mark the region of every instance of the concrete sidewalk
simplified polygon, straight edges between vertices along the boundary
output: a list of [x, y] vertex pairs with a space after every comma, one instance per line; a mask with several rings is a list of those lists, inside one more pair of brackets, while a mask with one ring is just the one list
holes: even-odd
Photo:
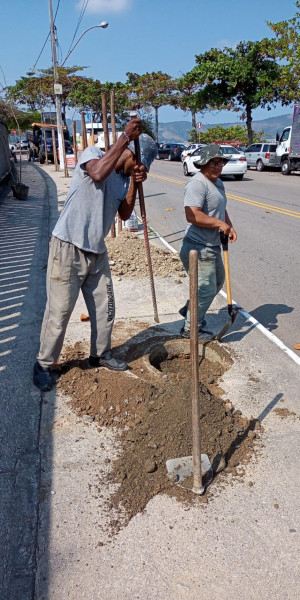
[[[217, 491], [207, 505], [188, 509], [167, 496], [156, 496], [148, 505], [145, 513], [138, 515], [113, 539], [104, 531], [108, 520], [107, 501], [111, 489], [106, 485], [101, 488], [101, 473], [107, 472], [109, 465], [106, 460], [116, 456], [115, 440], [111, 430], [99, 433], [95, 424], [82, 421], [70, 408], [67, 397], [55, 390], [41, 395], [31, 384], [32, 365], [37, 348], [45, 295], [44, 290], [47, 238], [57, 217], [57, 202], [62, 205], [69, 182], [51, 167], [29, 164], [24, 168], [30, 191], [28, 203], [18, 203], [7, 197], [1, 206], [1, 223], [7, 233], [2, 237], [1, 268], [6, 265], [1, 280], [4, 315], [0, 330], [4, 361], [2, 370], [4, 407], [0, 426], [3, 452], [0, 477], [1, 493], [1, 552], [4, 567], [0, 582], [2, 600], [52, 599], [93, 600], [215, 600], [298, 599], [299, 575], [299, 390], [299, 367], [240, 316], [224, 342], [234, 355], [234, 365], [223, 377], [222, 386], [226, 395], [243, 414], [259, 418], [265, 430], [261, 455], [247, 466], [243, 484], [233, 481]], [[129, 337], [147, 323], [154, 329], [152, 303], [148, 283], [124, 278], [114, 282], [118, 324], [126, 328]], [[155, 278], [160, 324], [155, 326], [167, 337], [179, 332], [182, 321], [177, 311], [188, 295], [187, 280], [178, 287], [170, 280]], [[80, 297], [68, 327], [66, 344], [88, 340], [88, 324], [80, 322], [79, 315], [86, 310]], [[208, 316], [208, 324], [221, 322], [224, 300], [218, 296]], [[273, 409], [280, 403], [287, 416], [282, 420]]]

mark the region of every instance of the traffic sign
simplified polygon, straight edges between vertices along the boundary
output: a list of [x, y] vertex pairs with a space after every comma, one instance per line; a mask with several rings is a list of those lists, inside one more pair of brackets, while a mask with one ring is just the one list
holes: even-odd
[[203, 127], [203, 123], [201, 122], [197, 122], [196, 125], [197, 129], [201, 130]]

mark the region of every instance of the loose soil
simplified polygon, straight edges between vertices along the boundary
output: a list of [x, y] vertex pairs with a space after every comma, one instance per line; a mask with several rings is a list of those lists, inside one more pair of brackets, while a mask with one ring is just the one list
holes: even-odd
[[[124, 277], [138, 278], [143, 277], [147, 277], [149, 273], [145, 248], [145, 242], [133, 233], [125, 229], [115, 238], [107, 237], [106, 242], [112, 275], [120, 279]], [[173, 254], [167, 249], [163, 249], [151, 243], [151, 260], [153, 272], [155, 276], [172, 277], [176, 279], [186, 277], [180, 258], [177, 254]]]
[[[205, 504], [212, 496], [215, 485], [207, 487], [205, 496], [197, 496], [191, 492], [192, 482], [186, 479], [183, 485], [169, 479], [166, 468], [166, 460], [192, 455], [191, 381], [190, 368], [189, 342], [181, 339], [179, 350], [175, 342], [158, 326], [151, 328], [146, 324], [131, 321], [130, 326], [130, 340], [124, 323], [115, 324], [113, 335], [114, 354], [130, 363], [130, 371], [114, 373], [103, 368], [89, 368], [87, 360], [89, 352], [88, 343], [78, 343], [65, 349], [60, 366], [61, 371], [57, 386], [70, 400], [71, 406], [86, 422], [93, 421], [97, 423], [100, 431], [107, 427], [114, 428], [120, 448], [112, 458], [108, 480], [117, 484], [109, 502], [111, 532], [115, 533], [135, 515], [144, 510], [151, 498], [160, 493], [166, 493], [187, 504]], [[202, 453], [207, 454], [213, 466], [214, 480], [221, 476], [217, 474], [222, 471], [222, 480], [232, 481], [232, 476], [242, 480], [246, 464], [259, 446], [260, 425], [253, 417], [249, 420], [233, 407], [220, 386], [223, 372], [233, 363], [230, 355], [218, 342], [208, 344], [217, 360], [200, 351], [199, 370], [199, 392]], [[124, 231], [116, 238], [107, 240], [109, 255], [116, 276], [142, 276], [147, 274], [147, 266], [141, 263], [145, 244], [133, 234]], [[158, 248], [151, 249], [154, 275], [184, 275], [180, 263], [170, 253]], [[105, 482], [99, 474], [98, 492], [101, 497], [101, 487]]]

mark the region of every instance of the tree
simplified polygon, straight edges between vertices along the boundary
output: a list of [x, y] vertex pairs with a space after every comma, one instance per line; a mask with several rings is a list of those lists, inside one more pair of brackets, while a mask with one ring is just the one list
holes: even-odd
[[171, 97], [176, 87], [176, 82], [167, 74], [158, 71], [141, 75], [134, 73], [127, 72], [127, 84], [129, 93], [129, 97], [132, 104], [132, 107], [137, 109], [149, 107], [154, 109], [155, 113], [155, 138], [158, 142], [158, 109], [163, 106], [170, 104]]
[[83, 78], [81, 81], [75, 82], [70, 91], [68, 99], [70, 106], [76, 107], [80, 111], [90, 111], [94, 113], [96, 120], [102, 121], [102, 93], [105, 93], [107, 101], [108, 110], [110, 111], [110, 93], [113, 89], [115, 97], [115, 110], [116, 116], [119, 122], [123, 122], [127, 115], [127, 111], [130, 110], [130, 104], [128, 98], [127, 88], [125, 84], [118, 82], [115, 83], [107, 82], [103, 84], [99, 80], [95, 80], [88, 78]]
[[[269, 52], [270, 56], [282, 62], [281, 86], [282, 90], [282, 104], [288, 104], [297, 100], [299, 101], [300, 93], [300, 12], [296, 11], [295, 16], [289, 20], [277, 23], [267, 22], [272, 31], [276, 33], [276, 37], [271, 40], [265, 40], [266, 46]], [[295, 5], [300, 10], [300, 1], [296, 0]]]
[[[194, 79], [192, 73], [186, 73], [183, 77], [176, 80], [176, 89], [179, 91], [170, 97], [170, 104], [177, 108], [181, 108], [182, 110], [191, 112], [192, 118], [192, 126], [193, 128], [190, 133], [191, 141], [196, 143], [197, 139], [196, 118], [196, 112], [202, 112], [202, 109], [200, 105], [200, 86]], [[203, 105], [203, 110], [206, 108]]]
[[224, 50], [212, 49], [204, 54], [196, 56], [196, 66], [191, 72], [195, 80], [201, 87], [200, 91], [196, 93], [201, 109], [205, 106], [211, 109], [225, 109], [237, 112], [243, 110], [241, 118], [246, 120], [249, 144], [253, 142], [252, 119], [252, 111], [258, 107], [270, 109], [280, 98], [280, 84], [281, 68], [272, 57], [268, 55], [264, 42], [241, 42], [234, 48], [225, 48]]
[[26, 112], [22, 111], [11, 102], [8, 102], [0, 98], [0, 119], [5, 122], [9, 130], [16, 128], [21, 131], [25, 131], [31, 128], [32, 123], [40, 120], [40, 113], [36, 112]]
[[[205, 144], [217, 142], [221, 143], [236, 142], [243, 146], [248, 146], [248, 139], [247, 130], [245, 126], [238, 125], [236, 126], [231, 126], [226, 128], [221, 126], [217, 126], [210, 128], [205, 132], [200, 132], [200, 142]], [[265, 136], [263, 131], [253, 134], [253, 141], [256, 142], [263, 140]]]
[[[15, 85], [7, 88], [8, 98], [18, 104], [28, 106], [32, 111], [37, 110], [42, 111], [49, 104], [55, 106], [54, 83], [54, 77], [53, 68], [40, 70], [37, 76], [30, 74], [26, 77], [22, 77], [17, 81]], [[75, 66], [70, 68], [58, 67], [59, 80], [62, 85], [62, 96], [61, 100], [64, 111], [69, 104], [69, 95], [71, 90], [75, 83], [84, 79], [82, 76], [75, 75], [76, 71], [81, 71], [86, 67], [79, 67]]]

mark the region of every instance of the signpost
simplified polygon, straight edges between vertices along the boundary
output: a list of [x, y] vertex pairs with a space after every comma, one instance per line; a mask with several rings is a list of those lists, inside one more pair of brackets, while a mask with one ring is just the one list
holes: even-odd
[[196, 124], [196, 128], [199, 130], [201, 130], [203, 127], [203, 123], [201, 122], [197, 122]]

